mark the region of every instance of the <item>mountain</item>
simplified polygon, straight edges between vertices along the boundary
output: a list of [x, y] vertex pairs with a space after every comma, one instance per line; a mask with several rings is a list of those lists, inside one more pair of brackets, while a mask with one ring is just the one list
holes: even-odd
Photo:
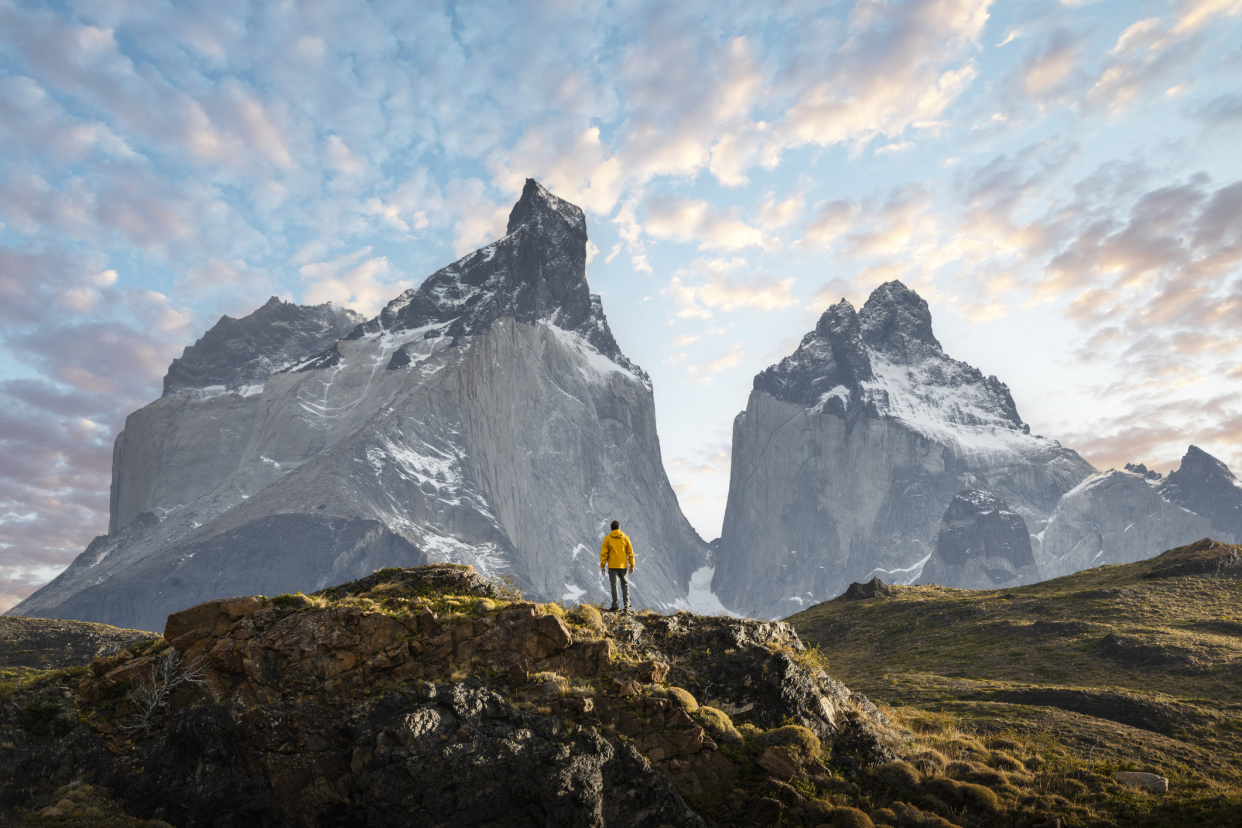
[[1225, 464], [1192, 444], [1184, 456], [1180, 468], [1163, 479], [1140, 464], [1127, 467], [1131, 470], [1109, 470], [1089, 477], [1062, 498], [1045, 529], [1036, 536], [1042, 578], [1054, 578], [1099, 565], [1128, 563], [1148, 559], [1163, 550], [1181, 546], [1211, 535], [1231, 543], [1242, 540], [1242, 489]]
[[942, 519], [934, 553], [923, 569], [919, 583], [951, 584], [959, 588], [986, 589], [1030, 583], [1039, 580], [1039, 573], [1032, 549], [1030, 533], [1023, 518], [1010, 510], [1005, 502], [990, 492], [968, 490], [955, 495]]
[[585, 276], [587, 224], [582, 211], [528, 179], [501, 239], [447, 266], [389, 303], [378, 316], [337, 337], [349, 312], [269, 303], [244, 320], [224, 319], [170, 367], [163, 398], [130, 415], [114, 449], [110, 534], [96, 539], [62, 575], [10, 611], [15, 614], [97, 620], [121, 626], [157, 629], [175, 608], [225, 595], [311, 591], [385, 567], [450, 561], [471, 564], [489, 577], [510, 573], [533, 596], [554, 599], [604, 595], [596, 551], [611, 519], [618, 519], [635, 544], [639, 567], [632, 586], [636, 605], [666, 608], [683, 602], [707, 548], [681, 513], [661, 460], [650, 379], [622, 354]]
[[927, 302], [897, 280], [877, 287], [859, 312], [845, 300], [827, 309], [793, 354], [756, 375], [747, 407], [734, 421], [731, 480], [712, 589], [730, 610], [776, 618], [843, 592], [849, 584], [876, 576], [905, 583], [916, 581], [935, 550], [943, 516], [956, 495], [967, 490], [982, 489], [1003, 500], [1033, 533], [1041, 531], [1062, 496], [1095, 470], [1076, 453], [1049, 439], [1029, 434], [1004, 383], [946, 355], [934, 334]]

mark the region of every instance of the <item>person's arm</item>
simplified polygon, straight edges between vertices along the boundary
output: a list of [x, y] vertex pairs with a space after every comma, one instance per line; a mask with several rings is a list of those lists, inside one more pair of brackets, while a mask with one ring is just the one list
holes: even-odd
[[604, 572], [607, 564], [608, 546], [608, 539], [606, 535], [601, 546], [600, 561], [600, 566], [601, 572]]
[[632, 545], [627, 536], [626, 543], [626, 550], [628, 561], [630, 574], [634, 574], [635, 564], [635, 559]]

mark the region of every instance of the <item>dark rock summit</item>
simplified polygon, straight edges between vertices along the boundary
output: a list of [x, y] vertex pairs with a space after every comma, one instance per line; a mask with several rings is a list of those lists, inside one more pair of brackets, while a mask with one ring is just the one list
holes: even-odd
[[1160, 495], [1170, 502], [1193, 511], [1209, 520], [1215, 536], [1235, 540], [1242, 540], [1242, 485], [1225, 464], [1196, 446], [1190, 445], [1183, 457], [1179, 469], [1170, 473], [1160, 486]]
[[871, 416], [885, 416], [895, 404], [887, 380], [895, 367], [922, 369], [910, 374], [911, 385], [900, 390], [917, 397], [909, 402], [928, 409], [953, 424], [1007, 426], [1020, 430], [1024, 429], [1008, 387], [994, 376], [985, 377], [979, 370], [946, 356], [932, 329], [931, 313], [925, 300], [897, 280], [877, 287], [859, 313], [844, 299], [824, 312], [814, 330], [806, 335], [795, 353], [756, 375], [753, 388], [780, 400], [811, 406], [819, 404], [843, 417], [852, 406], [865, 408]]
[[1038, 572], [1028, 529], [1022, 517], [1010, 511], [1004, 501], [992, 493], [978, 490], [966, 490], [954, 496], [942, 520], [934, 554], [922, 572], [921, 583], [949, 584], [961, 588], [990, 589], [1038, 581]]
[[302, 306], [282, 301], [273, 295], [260, 309], [240, 319], [224, 316], [194, 344], [185, 348], [182, 357], [173, 360], [164, 379], [164, 394], [200, 398], [228, 392], [250, 394], [258, 393], [270, 375], [329, 347], [364, 320], [354, 311], [332, 305]]
[[601, 354], [646, 378], [645, 374], [622, 354], [605, 319], [599, 296], [590, 294], [585, 277], [587, 233], [583, 210], [551, 194], [533, 179], [527, 179], [520, 200], [512, 207], [505, 237], [432, 274], [424, 283], [389, 302], [377, 317], [355, 329], [348, 338], [357, 339], [366, 335], [426, 329], [426, 338], [486, 335], [497, 318], [508, 317], [527, 324], [546, 321], [563, 330], [579, 334]]
[[171, 367], [165, 397], [130, 415], [114, 447], [110, 529], [59, 576], [10, 612], [91, 620], [139, 628], [156, 625], [173, 607], [241, 591], [317, 590], [389, 566], [444, 562], [468, 563], [491, 576], [510, 574], [533, 596], [568, 600], [606, 594], [594, 554], [612, 519], [621, 519], [641, 558], [643, 577], [633, 583], [635, 605], [670, 609], [682, 602], [708, 551], [679, 508], [661, 458], [650, 379], [622, 354], [586, 278], [586, 225], [583, 212], [530, 180], [511, 214], [507, 235], [431, 275], [364, 324], [332, 307], [300, 308], [274, 300], [243, 320], [223, 320]]

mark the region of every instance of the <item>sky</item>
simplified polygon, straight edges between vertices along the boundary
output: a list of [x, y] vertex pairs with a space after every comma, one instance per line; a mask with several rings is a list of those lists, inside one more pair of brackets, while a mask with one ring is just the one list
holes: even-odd
[[664, 463], [687, 516], [706, 540], [718, 536], [728, 487], [732, 419], [745, 408], [754, 374], [791, 352], [827, 306], [845, 297], [858, 308], [876, 285], [898, 278], [925, 297], [946, 352], [1006, 381], [1033, 432], [1056, 438], [1102, 469], [1137, 461], [1167, 473], [1192, 442], [1242, 470], [1242, 0], [1133, 1], [847, 0], [840, 2], [365, 2], [68, 0], [0, 3], [0, 610], [11, 606], [61, 571], [107, 525], [112, 444], [127, 414], [158, 398], [167, 364], [222, 316], [247, 315], [272, 295], [302, 303], [334, 302], [368, 314], [447, 263], [498, 237], [527, 176], [587, 211], [590, 279], [623, 351], [652, 375]]

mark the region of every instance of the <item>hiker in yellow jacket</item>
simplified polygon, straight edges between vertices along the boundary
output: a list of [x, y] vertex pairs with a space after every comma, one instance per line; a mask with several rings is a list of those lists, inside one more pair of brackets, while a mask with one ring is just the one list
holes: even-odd
[[632, 575], [634, 571], [634, 554], [632, 545], [627, 535], [620, 531], [620, 522], [614, 519], [611, 524], [611, 532], [605, 536], [601, 547], [600, 568], [602, 574], [607, 567], [612, 595], [612, 605], [607, 611], [618, 611], [617, 581], [620, 580], [625, 612], [630, 611], [630, 599], [627, 575]]

